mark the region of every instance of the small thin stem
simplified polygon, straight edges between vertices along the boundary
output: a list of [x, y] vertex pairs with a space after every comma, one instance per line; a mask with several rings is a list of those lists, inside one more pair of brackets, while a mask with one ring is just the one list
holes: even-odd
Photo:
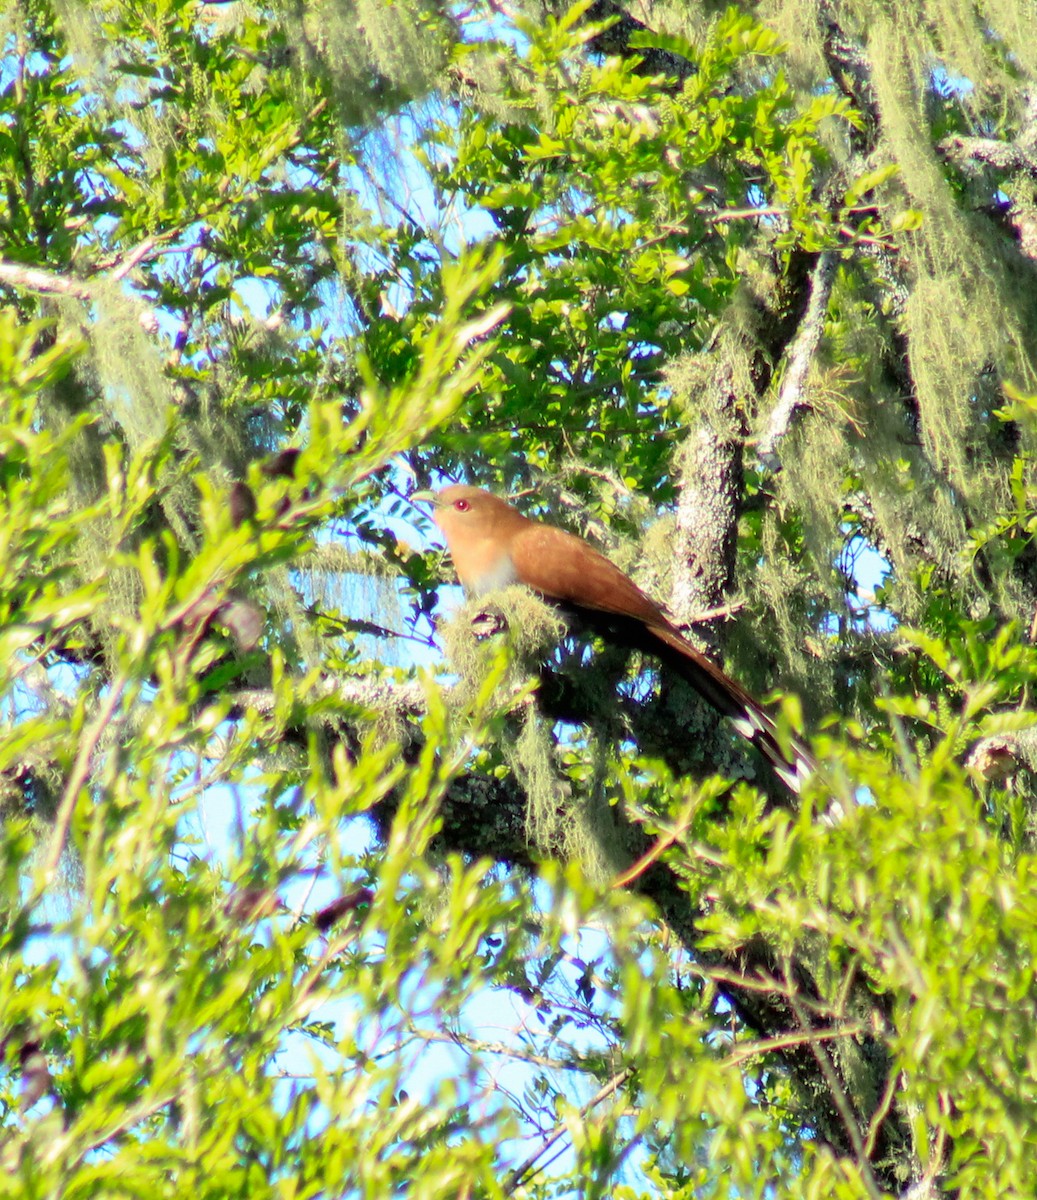
[[[526, 1176], [539, 1171], [535, 1164], [567, 1131], [569, 1125], [563, 1121], [555, 1127], [542, 1143], [539, 1149], [510, 1174], [503, 1188], [504, 1194], [512, 1194], [523, 1182]], [[625, 1068], [612, 1077], [587, 1104], [579, 1110], [579, 1115], [583, 1117], [620, 1088], [633, 1074], [632, 1068]]]
[[126, 687], [127, 680], [125, 676], [121, 676], [111, 684], [109, 691], [96, 716], [86, 730], [62, 796], [49, 848], [44, 863], [34, 899], [39, 898], [52, 884], [57, 866], [65, 848], [77, 798], [87, 778], [93, 754], [111, 719]]

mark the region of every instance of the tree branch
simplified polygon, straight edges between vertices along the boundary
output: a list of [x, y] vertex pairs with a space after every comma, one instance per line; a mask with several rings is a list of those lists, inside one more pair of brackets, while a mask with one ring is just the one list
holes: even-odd
[[[93, 301], [97, 295], [97, 288], [90, 282], [43, 269], [28, 267], [23, 264], [0, 260], [0, 283], [41, 294], [70, 296], [85, 302]], [[107, 278], [117, 281], [123, 279], [128, 272], [154, 250], [156, 244], [153, 239], [146, 239], [109, 274], [97, 275], [94, 279]], [[136, 296], [140, 305], [138, 320], [144, 331], [154, 336], [159, 330], [158, 318], [152, 308]]]
[[[427, 706], [425, 689], [420, 680], [401, 681], [379, 675], [326, 678], [322, 686], [326, 696], [337, 699], [342, 703], [375, 712], [399, 716], [415, 716], [424, 713]], [[264, 716], [274, 713], [277, 701], [274, 691], [266, 688], [251, 688], [236, 691], [231, 694], [232, 707], [228, 715], [230, 719], [238, 718], [246, 711], [253, 711]], [[328, 723], [339, 721], [338, 714], [331, 714]]]
[[945, 157], [973, 169], [978, 164], [1007, 172], [1020, 172], [1037, 180], [1037, 159], [1015, 143], [992, 138], [951, 136], [938, 141], [936, 148]]
[[[723, 607], [734, 575], [737, 523], [740, 510], [743, 459], [743, 432], [738, 407], [732, 364], [722, 355], [704, 399], [699, 424], [682, 449], [679, 462], [681, 488], [677, 507], [673, 558], [675, 570], [670, 606], [679, 622], [688, 626], [697, 614]], [[716, 628], [706, 632], [705, 639], [714, 651], [719, 642]]]
[[806, 311], [791, 345], [787, 368], [776, 404], [770, 413], [766, 431], [757, 444], [757, 456], [762, 465], [772, 471], [780, 470], [781, 465], [777, 450], [778, 445], [787, 435], [796, 414], [810, 407], [806, 386], [809, 369], [821, 340], [838, 261], [835, 251], [825, 251], [819, 255], [811, 276], [809, 300]]
[[88, 283], [50, 271], [36, 268], [27, 267], [22, 264], [0, 260], [0, 284], [6, 284], [42, 294], [55, 294], [71, 296], [83, 300], [92, 299], [92, 293]]
[[867, 119], [868, 129], [859, 133], [851, 132], [858, 151], [871, 152], [875, 135], [880, 125], [880, 115], [872, 78], [871, 65], [862, 46], [847, 35], [839, 19], [839, 6], [836, 0], [820, 0], [817, 11], [822, 37], [822, 49], [825, 60], [834, 81], [844, 94]]

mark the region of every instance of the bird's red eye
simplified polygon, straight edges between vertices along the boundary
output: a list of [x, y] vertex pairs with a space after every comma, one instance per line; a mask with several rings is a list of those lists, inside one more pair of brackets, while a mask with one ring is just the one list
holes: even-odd
[[457, 511], [464, 512], [468, 511], [470, 507], [469, 501], [465, 499], [460, 499], [454, 502], [454, 506]]

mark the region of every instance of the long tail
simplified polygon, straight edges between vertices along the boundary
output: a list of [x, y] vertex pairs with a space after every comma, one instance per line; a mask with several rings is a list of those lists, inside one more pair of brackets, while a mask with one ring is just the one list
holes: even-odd
[[715, 709], [730, 720], [737, 733], [752, 744], [768, 761], [775, 773], [792, 793], [798, 795], [804, 781], [816, 771], [816, 763], [806, 746], [793, 737], [784, 749], [778, 738], [776, 724], [763, 707], [749, 693], [674, 629], [652, 625], [648, 630], [656, 641], [658, 657], [678, 673]]

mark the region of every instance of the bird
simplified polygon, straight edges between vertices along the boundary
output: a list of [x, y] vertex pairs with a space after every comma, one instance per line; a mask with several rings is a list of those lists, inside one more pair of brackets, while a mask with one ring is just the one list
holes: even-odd
[[416, 491], [409, 499], [432, 504], [434, 520], [443, 533], [461, 585], [472, 599], [511, 585], [522, 584], [611, 643], [649, 654], [689, 683], [708, 704], [730, 721], [735, 731], [765, 757], [775, 774], [793, 794], [798, 794], [805, 779], [816, 770], [808, 749], [795, 739], [780, 742], [775, 722], [756, 699], [693, 644], [672, 623], [661, 606], [637, 586], [622, 570], [582, 538], [558, 527], [528, 518], [499, 496], [476, 486], [455, 484], [438, 491]]

